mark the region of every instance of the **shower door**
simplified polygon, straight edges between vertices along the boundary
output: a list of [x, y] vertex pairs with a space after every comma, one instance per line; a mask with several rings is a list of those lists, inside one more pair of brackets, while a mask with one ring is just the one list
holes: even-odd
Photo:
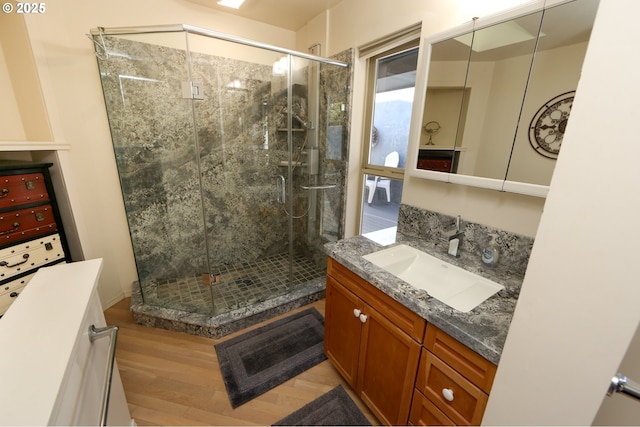
[[309, 101], [309, 61], [275, 51], [189, 34], [190, 63], [192, 80], [200, 89], [200, 98], [193, 102], [199, 149], [206, 238], [215, 314], [257, 304], [292, 293], [324, 276], [324, 264], [310, 257], [303, 239], [310, 213], [309, 191], [301, 188], [310, 172], [309, 158], [317, 148], [317, 107], [311, 107]]

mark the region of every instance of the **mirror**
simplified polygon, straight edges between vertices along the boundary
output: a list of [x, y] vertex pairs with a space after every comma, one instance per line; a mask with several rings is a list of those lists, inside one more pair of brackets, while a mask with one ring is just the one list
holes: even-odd
[[568, 122], [572, 103], [581, 73], [582, 66], [598, 5], [598, 0], [577, 0], [572, 2], [549, 8], [545, 12], [535, 57], [524, 102], [505, 183], [505, 188], [517, 188], [520, 182], [543, 186], [549, 185], [560, 149], [564, 132]]
[[417, 91], [415, 105], [423, 106], [420, 114], [414, 111], [413, 145], [410, 174], [430, 179], [545, 197], [561, 145], [599, 0], [573, 0], [543, 9], [544, 3], [540, 2], [499, 15], [481, 19], [433, 38], [425, 44], [426, 61], [419, 77], [424, 81], [421, 92]]
[[[453, 39], [446, 39], [431, 46], [431, 60], [429, 68], [429, 76], [420, 132], [420, 147], [417, 163], [419, 169], [456, 173], [460, 152], [455, 149], [462, 147], [464, 127], [459, 125], [465, 122], [469, 98], [466, 87], [466, 81], [471, 47]], [[464, 36], [472, 36], [471, 32]]]

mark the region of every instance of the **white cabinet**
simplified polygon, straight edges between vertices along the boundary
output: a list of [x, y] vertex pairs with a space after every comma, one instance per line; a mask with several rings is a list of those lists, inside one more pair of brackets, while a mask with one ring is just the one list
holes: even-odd
[[[90, 326], [105, 327], [105, 320], [97, 292], [97, 283], [103, 261], [99, 259], [41, 268], [0, 320], [0, 341], [3, 351], [3, 362], [0, 366], [2, 412], [0, 410], [0, 425], [100, 425], [103, 391], [110, 352], [110, 338], [106, 337], [91, 342], [89, 335]], [[130, 416], [117, 366], [114, 365], [107, 419], [108, 425], [133, 425]]]

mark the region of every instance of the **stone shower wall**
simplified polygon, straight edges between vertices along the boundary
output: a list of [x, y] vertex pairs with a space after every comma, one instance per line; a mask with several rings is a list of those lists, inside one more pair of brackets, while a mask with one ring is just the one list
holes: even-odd
[[[189, 80], [186, 51], [118, 38], [107, 38], [108, 51], [119, 54], [98, 60], [127, 216], [140, 280], [167, 279], [208, 272], [207, 251], [210, 255], [210, 266], [251, 261], [288, 251], [288, 220], [281, 204], [276, 201], [275, 181], [278, 175], [287, 176], [287, 168], [282, 166], [288, 159], [287, 134], [281, 130], [286, 116], [286, 90], [272, 90], [272, 67], [210, 55], [192, 53], [192, 80], [200, 83], [206, 99], [193, 101], [182, 97], [182, 85]], [[343, 114], [341, 123], [328, 123], [326, 103], [341, 102], [350, 111], [350, 69], [321, 65], [321, 117], [319, 141], [321, 152], [321, 182], [328, 173], [339, 188], [329, 195], [324, 195], [320, 205], [329, 207], [317, 213], [341, 237], [343, 232], [344, 188], [346, 174], [348, 114]], [[307, 220], [295, 220], [296, 251], [314, 254], [326, 238], [319, 234], [309, 242]], [[294, 105], [306, 103], [306, 81], [296, 82], [293, 95]], [[295, 193], [294, 213], [304, 212], [307, 203], [306, 194]], [[293, 170], [295, 188], [307, 181], [302, 167]], [[305, 133], [297, 131], [294, 135], [294, 151], [304, 143]], [[342, 148], [327, 161], [327, 141]], [[269, 136], [268, 150], [264, 144], [265, 128]], [[336, 135], [325, 135], [326, 124], [329, 128]], [[233, 88], [228, 84], [234, 81], [241, 83]], [[351, 58], [351, 51], [342, 55]]]

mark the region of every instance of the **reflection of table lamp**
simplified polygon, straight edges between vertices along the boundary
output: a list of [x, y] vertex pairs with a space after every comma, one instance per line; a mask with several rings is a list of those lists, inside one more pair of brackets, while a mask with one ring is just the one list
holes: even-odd
[[427, 123], [423, 126], [423, 128], [424, 132], [429, 135], [429, 139], [426, 145], [434, 145], [432, 141], [433, 136], [437, 134], [441, 129], [441, 128], [440, 124], [436, 121], [431, 121]]

